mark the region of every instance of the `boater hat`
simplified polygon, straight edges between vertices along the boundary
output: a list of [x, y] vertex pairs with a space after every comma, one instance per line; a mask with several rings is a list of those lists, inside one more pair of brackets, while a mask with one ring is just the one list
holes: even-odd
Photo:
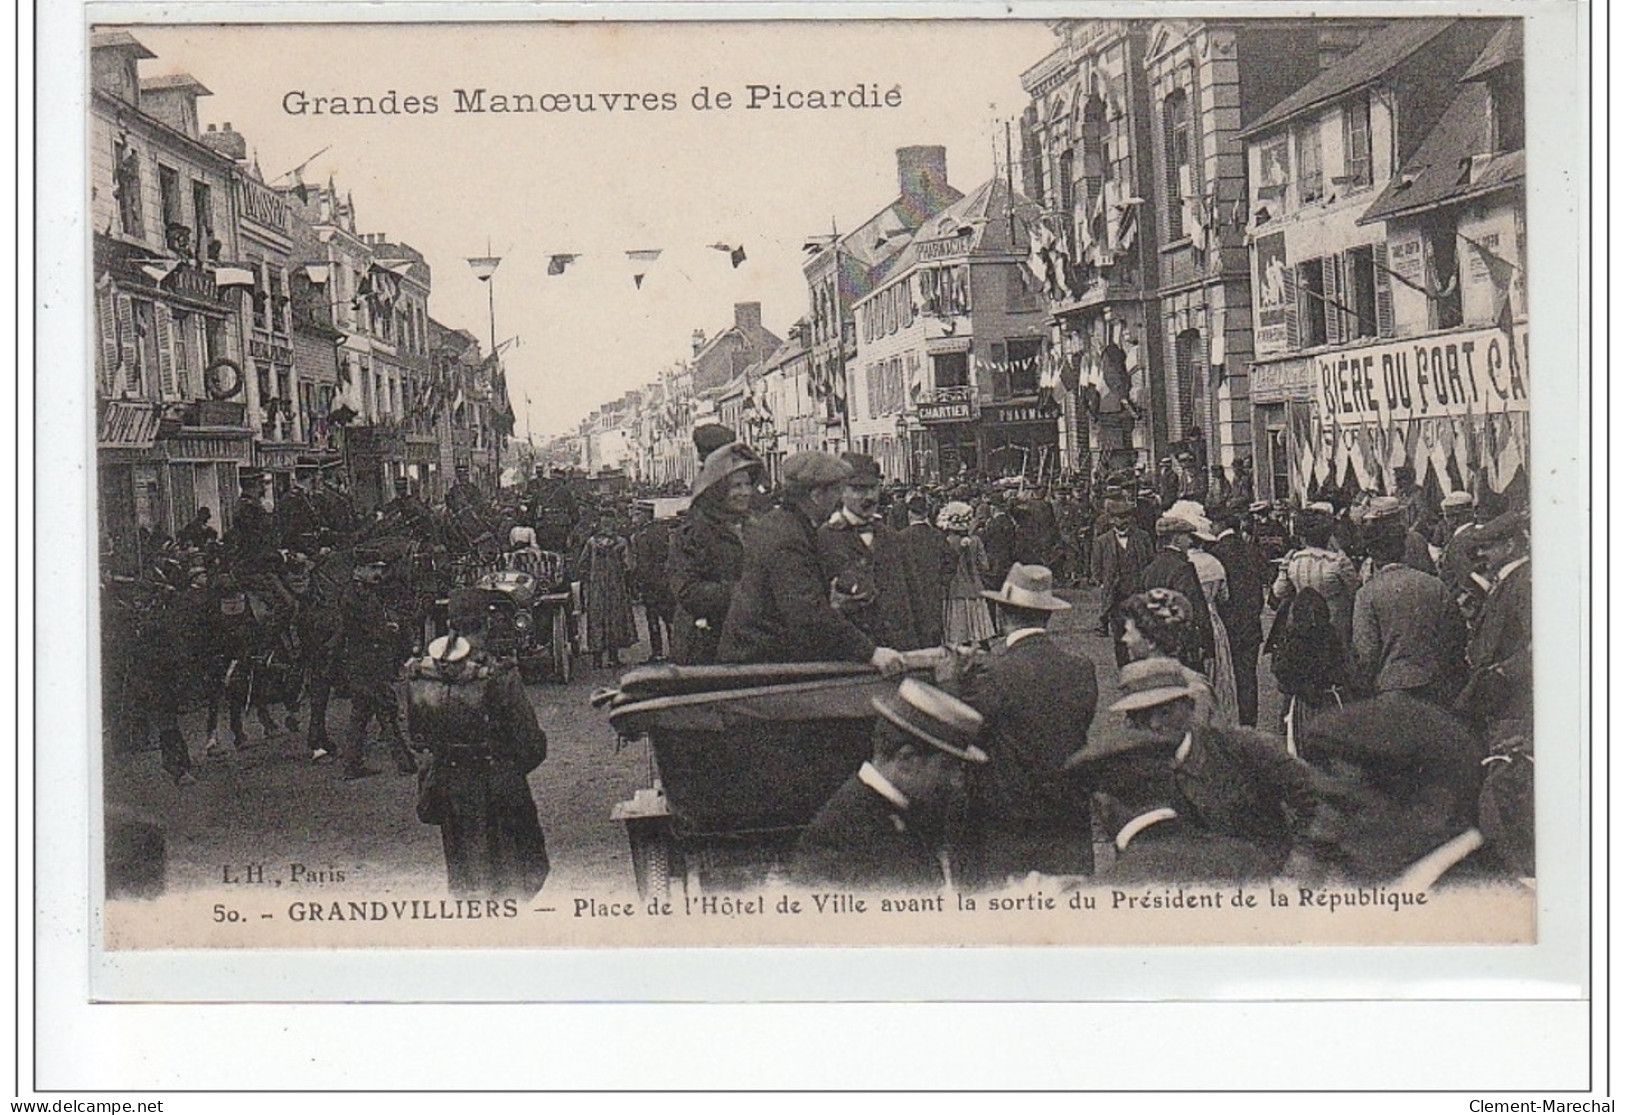
[[1128, 663], [1120, 672], [1119, 685], [1124, 694], [1110, 706], [1110, 711], [1127, 712], [1149, 708], [1183, 698], [1195, 697], [1195, 691], [1188, 680], [1183, 665], [1173, 658], [1153, 657]]
[[1055, 596], [1053, 590], [1053, 573], [1042, 565], [1023, 565], [1018, 563], [1012, 566], [1001, 589], [996, 592], [982, 590], [981, 596], [1000, 604], [1040, 611], [1058, 612], [1072, 609], [1072, 604]]
[[898, 728], [965, 762], [982, 763], [989, 757], [975, 743], [985, 725], [982, 716], [972, 707], [940, 689], [912, 678], [905, 678], [896, 690], [871, 699], [871, 705], [878, 714]]

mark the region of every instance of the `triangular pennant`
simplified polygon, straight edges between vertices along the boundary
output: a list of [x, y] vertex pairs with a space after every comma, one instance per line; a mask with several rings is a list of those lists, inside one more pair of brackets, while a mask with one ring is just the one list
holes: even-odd
[[737, 269], [747, 258], [745, 250], [743, 246], [736, 246], [730, 252], [730, 261], [733, 268]]
[[568, 266], [580, 257], [576, 254], [561, 254], [550, 255], [546, 271], [549, 276], [562, 275]]
[[634, 273], [633, 278], [634, 284], [637, 289], [641, 289], [642, 283], [646, 277], [644, 273]]

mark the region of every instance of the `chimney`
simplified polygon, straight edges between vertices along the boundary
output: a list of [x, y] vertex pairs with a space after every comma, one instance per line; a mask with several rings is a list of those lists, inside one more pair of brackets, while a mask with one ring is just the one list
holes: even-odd
[[917, 223], [930, 216], [947, 201], [946, 147], [931, 145], [899, 148], [896, 153], [901, 206], [907, 216]]
[[734, 324], [741, 332], [745, 333], [747, 342], [754, 343], [756, 336], [762, 328], [761, 307], [760, 301], [759, 302], [736, 303], [734, 307]]
[[201, 138], [203, 143], [217, 153], [236, 162], [246, 161], [247, 155], [246, 138], [234, 131], [230, 122], [226, 122], [217, 129], [214, 124], [209, 124], [205, 133]]
[[197, 111], [198, 97], [212, 95], [210, 91], [189, 74], [174, 74], [140, 80], [141, 109], [144, 113], [161, 121], [173, 129], [193, 139], [201, 139]]
[[695, 329], [691, 335], [692, 351], [694, 356], [698, 356], [700, 352], [704, 347], [706, 342], [706, 337], [703, 329]]

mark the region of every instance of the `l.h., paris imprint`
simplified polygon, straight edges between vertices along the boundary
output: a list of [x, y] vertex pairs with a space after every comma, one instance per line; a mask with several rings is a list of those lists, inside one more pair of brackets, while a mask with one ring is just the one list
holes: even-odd
[[1531, 408], [1561, 375], [1531, 345], [1525, 195], [1524, 26], [1505, 18], [1156, 18], [886, 22], [94, 25], [89, 40], [90, 329], [97, 438], [104, 936], [107, 948], [1517, 943], [1536, 940]]

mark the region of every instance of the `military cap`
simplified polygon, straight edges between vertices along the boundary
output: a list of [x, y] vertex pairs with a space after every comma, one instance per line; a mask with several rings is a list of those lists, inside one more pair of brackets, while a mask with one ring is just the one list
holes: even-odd
[[820, 451], [805, 451], [792, 454], [783, 461], [782, 472], [786, 486], [810, 489], [845, 481], [852, 475], [852, 466], [839, 457]]

